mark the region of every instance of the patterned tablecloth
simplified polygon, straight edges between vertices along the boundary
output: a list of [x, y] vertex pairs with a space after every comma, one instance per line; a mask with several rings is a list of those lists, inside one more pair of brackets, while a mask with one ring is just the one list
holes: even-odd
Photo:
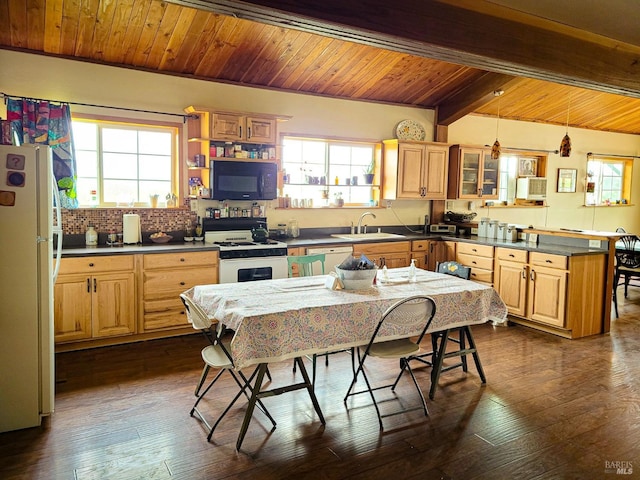
[[[275, 362], [300, 356], [367, 344], [377, 323], [386, 309], [398, 300], [414, 295], [427, 295], [435, 299], [436, 313], [429, 331], [438, 331], [459, 326], [483, 323], [487, 321], [506, 322], [506, 307], [493, 288], [471, 281], [419, 269], [416, 283], [408, 283], [408, 268], [388, 270], [388, 281], [364, 290], [331, 290], [325, 287], [326, 276], [305, 277], [237, 283], [197, 286], [185, 292], [211, 316], [236, 332], [230, 345], [237, 368], [241, 369], [259, 363]], [[417, 335], [419, 331], [406, 331], [390, 327], [379, 334], [380, 341]]]

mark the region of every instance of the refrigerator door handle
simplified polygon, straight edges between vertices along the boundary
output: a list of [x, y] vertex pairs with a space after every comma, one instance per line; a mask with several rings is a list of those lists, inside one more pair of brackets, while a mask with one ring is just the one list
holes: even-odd
[[55, 218], [55, 225], [52, 230], [52, 234], [56, 236], [55, 257], [55, 264], [52, 279], [53, 283], [56, 282], [59, 272], [61, 260], [62, 241], [63, 235], [61, 213], [60, 196], [54, 171], [53, 170], [53, 162], [51, 165], [51, 177]]

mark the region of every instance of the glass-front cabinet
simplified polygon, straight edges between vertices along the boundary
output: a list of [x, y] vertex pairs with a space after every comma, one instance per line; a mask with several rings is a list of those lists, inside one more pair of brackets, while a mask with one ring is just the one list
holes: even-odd
[[448, 198], [453, 199], [498, 199], [499, 193], [499, 160], [491, 158], [491, 150], [474, 147], [467, 147], [455, 145], [450, 148], [449, 162], [449, 175]]

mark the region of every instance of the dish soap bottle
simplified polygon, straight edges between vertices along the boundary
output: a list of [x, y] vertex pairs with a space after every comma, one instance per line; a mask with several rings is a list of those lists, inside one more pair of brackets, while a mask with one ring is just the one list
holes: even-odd
[[97, 246], [97, 242], [98, 236], [96, 231], [95, 230], [94, 226], [89, 225], [85, 234], [85, 240], [86, 246]]
[[416, 282], [416, 272], [415, 259], [411, 259], [411, 263], [409, 267], [409, 282], [413, 283]]

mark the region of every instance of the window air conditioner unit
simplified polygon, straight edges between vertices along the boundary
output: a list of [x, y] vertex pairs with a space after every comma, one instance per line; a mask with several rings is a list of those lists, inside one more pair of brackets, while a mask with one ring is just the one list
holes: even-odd
[[543, 177], [523, 177], [517, 179], [516, 192], [516, 199], [537, 200], [546, 200], [547, 178]]

